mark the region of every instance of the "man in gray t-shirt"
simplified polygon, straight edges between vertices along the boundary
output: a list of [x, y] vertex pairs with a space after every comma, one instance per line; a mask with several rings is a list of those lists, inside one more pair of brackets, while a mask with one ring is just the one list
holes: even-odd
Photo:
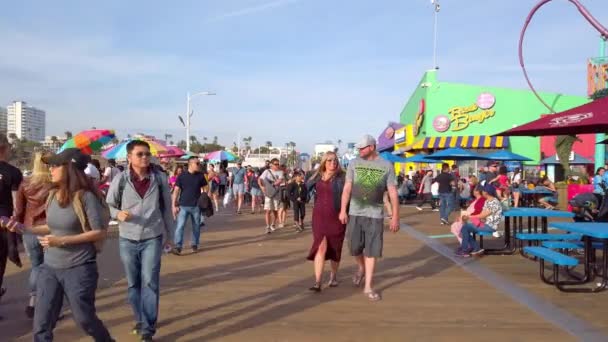
[[432, 197], [432, 190], [433, 172], [432, 170], [428, 170], [423, 178], [421, 182], [420, 188], [418, 192], [420, 195], [420, 201], [416, 208], [421, 211], [422, 207], [426, 202], [430, 203], [433, 210], [436, 210], [434, 201]]
[[[376, 259], [382, 257], [384, 220], [383, 196], [388, 190], [392, 211], [392, 216], [390, 224], [390, 230], [396, 233], [399, 229], [399, 205], [396, 180], [393, 165], [380, 157], [376, 151], [376, 140], [371, 136], [367, 135], [355, 146], [359, 151], [360, 158], [351, 161], [348, 167], [341, 205], [340, 219], [343, 224], [347, 224], [348, 240], [350, 250], [358, 265], [358, 270], [353, 279], [353, 284], [359, 286], [365, 276], [365, 284], [364, 293], [370, 300], [375, 301], [380, 299], [379, 294], [372, 289], [372, 282]], [[345, 209], [349, 208], [348, 214]]]

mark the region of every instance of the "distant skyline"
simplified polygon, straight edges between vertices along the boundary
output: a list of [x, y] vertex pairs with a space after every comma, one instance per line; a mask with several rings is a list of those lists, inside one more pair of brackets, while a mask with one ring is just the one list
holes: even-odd
[[[92, 127], [115, 128], [120, 136], [141, 132], [162, 138], [168, 132], [177, 141], [185, 138], [185, 130], [177, 118], [186, 112], [186, 93], [210, 90], [218, 95], [193, 99], [192, 134], [200, 138], [218, 136], [221, 143], [229, 146], [240, 137], [253, 136], [252, 146], [262, 145], [268, 140], [279, 146], [294, 140], [298, 149], [311, 152], [316, 142], [343, 140], [343, 146], [367, 133], [377, 136], [389, 121], [395, 121], [424, 71], [432, 67], [433, 8], [428, 0], [373, 2], [369, 1], [273, 0], [181, 1], [175, 4], [162, 1], [124, 1], [84, 2], [76, 0], [49, 2], [24, 0], [3, 3], [4, 16], [0, 24], [0, 38], [4, 49], [0, 57], [0, 106], [5, 107], [14, 100], [23, 100], [47, 112], [47, 135], [61, 135], [67, 130], [74, 132]], [[520, 30], [529, 11], [538, 0], [503, 1], [441, 0], [438, 47], [439, 80], [445, 81], [527, 89], [517, 58], [517, 44]], [[599, 36], [567, 1], [554, 1], [539, 11], [526, 36], [525, 57], [532, 81], [538, 90], [578, 95], [586, 95], [586, 59], [598, 55]], [[608, 1], [582, 0], [584, 4], [600, 22], [608, 27]]]

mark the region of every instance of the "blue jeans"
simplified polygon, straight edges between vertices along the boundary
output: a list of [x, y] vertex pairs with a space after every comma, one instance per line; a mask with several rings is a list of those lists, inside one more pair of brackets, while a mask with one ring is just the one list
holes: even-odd
[[180, 206], [180, 210], [177, 217], [176, 229], [175, 233], [174, 242], [176, 248], [181, 248], [183, 244], [183, 237], [184, 229], [189, 217], [191, 217], [192, 227], [192, 236], [191, 245], [198, 247], [200, 240], [201, 213], [199, 206], [192, 207]]
[[158, 314], [159, 298], [159, 276], [161, 264], [162, 240], [162, 234], [160, 237], [139, 241], [130, 240], [121, 237], [119, 241], [120, 252], [120, 256], [125, 269], [128, 286], [128, 300], [132, 307], [136, 323], [141, 325], [141, 333], [144, 334], [154, 335], [156, 331], [156, 326]]
[[30, 260], [31, 264], [31, 269], [30, 273], [29, 282], [30, 295], [33, 296], [36, 294], [36, 285], [39, 271], [39, 267], [43, 264], [44, 258], [43, 249], [38, 240], [36, 235], [31, 234], [23, 234], [23, 240], [26, 252]]
[[452, 203], [454, 198], [454, 194], [450, 192], [451, 193], [439, 193], [440, 206], [439, 211], [440, 209], [440, 219], [446, 220], [447, 221], [452, 210]]
[[492, 232], [496, 231], [489, 226], [485, 225], [482, 227], [475, 227], [472, 223], [467, 223], [463, 225], [461, 232], [462, 240], [461, 246], [461, 250], [466, 251], [476, 251], [480, 249], [479, 245], [473, 235], [475, 233], [482, 231], [487, 231]]
[[53, 331], [61, 312], [64, 296], [67, 298], [74, 320], [80, 328], [97, 342], [106, 342], [113, 341], [108, 331], [96, 314], [95, 300], [98, 278], [97, 262], [92, 262], [70, 268], [64, 269], [56, 269], [44, 264], [39, 267], [38, 280], [42, 286], [37, 287], [37, 296], [33, 326], [33, 338], [34, 342], [53, 341]]

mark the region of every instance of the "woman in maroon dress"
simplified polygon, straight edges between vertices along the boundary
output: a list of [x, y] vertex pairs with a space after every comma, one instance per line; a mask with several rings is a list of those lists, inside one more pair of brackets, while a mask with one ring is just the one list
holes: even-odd
[[323, 156], [319, 169], [311, 178], [308, 183], [308, 188], [316, 188], [312, 219], [313, 243], [307, 259], [314, 262], [315, 285], [309, 289], [315, 292], [321, 292], [321, 279], [326, 259], [331, 260], [331, 272], [328, 287], [338, 287], [337, 275], [346, 228], [346, 226], [340, 222], [339, 217], [342, 193], [345, 181], [345, 175], [339, 164], [337, 155], [331, 151]]

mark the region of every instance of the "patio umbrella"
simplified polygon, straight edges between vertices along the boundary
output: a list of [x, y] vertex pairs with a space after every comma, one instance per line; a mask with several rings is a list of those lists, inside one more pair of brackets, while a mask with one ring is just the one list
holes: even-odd
[[420, 163], [425, 163], [432, 164], [440, 162], [440, 160], [429, 159], [425, 158], [427, 157], [427, 155], [419, 154], [408, 158], [405, 158], [405, 162]]
[[147, 142], [150, 146], [150, 151], [153, 156], [157, 157], [161, 154], [167, 152], [167, 147], [161, 144], [156, 140], [144, 137], [136, 137], [132, 138], [126, 139], [125, 140], [103, 152], [102, 151], [102, 156], [107, 159], [127, 159], [127, 144], [134, 140], [139, 140]]
[[238, 157], [232, 153], [228, 151], [215, 151], [210, 153], [209, 153], [205, 156], [204, 160], [215, 161], [220, 161], [218, 162], [225, 161], [234, 161], [238, 159]]
[[406, 162], [406, 158], [405, 158], [391, 154], [393, 153], [387, 152], [382, 152], [378, 155], [383, 158], [392, 163], [404, 163]]
[[62, 147], [57, 151], [60, 152], [68, 148], [78, 148], [84, 153], [89, 155], [101, 150], [103, 146], [111, 142], [115, 137], [115, 130], [99, 129], [95, 129], [93, 130], [86, 130], [78, 133], [64, 143]]
[[596, 133], [603, 133], [608, 132], [608, 96], [588, 103], [559, 113], [544, 116], [539, 119], [497, 134], [495, 135], [504, 136], [543, 136], [566, 135]]
[[447, 148], [449, 149], [442, 150], [430, 155], [424, 157], [428, 159], [441, 160], [451, 160], [455, 161], [460, 160], [489, 160], [486, 156], [481, 155], [471, 151], [459, 148]]
[[158, 155], [159, 158], [177, 158], [185, 155], [187, 153], [186, 152], [179, 148], [175, 146], [166, 146], [167, 151]]
[[532, 161], [532, 159], [526, 157], [515, 153], [513, 153], [507, 150], [502, 150], [495, 152], [484, 155], [487, 159], [491, 160], [502, 161]]

